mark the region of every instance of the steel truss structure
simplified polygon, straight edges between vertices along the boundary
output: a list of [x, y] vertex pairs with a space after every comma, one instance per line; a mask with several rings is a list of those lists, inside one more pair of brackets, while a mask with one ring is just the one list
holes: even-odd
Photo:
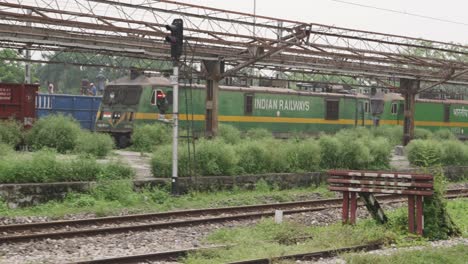
[[[290, 74], [312, 74], [341, 75], [379, 79], [380, 84], [388, 84], [387, 79], [414, 79], [439, 83], [468, 84], [468, 46], [401, 36], [275, 18], [225, 10], [167, 0], [0, 0], [0, 47], [23, 48], [35, 50], [83, 53], [95, 53], [146, 60], [170, 60], [169, 45], [162, 41], [167, 34], [164, 27], [175, 18], [184, 19], [185, 56], [191, 61], [223, 61], [227, 69], [219, 78], [236, 75], [239, 69], [248, 67], [267, 72], [280, 72]], [[93, 61], [93, 65], [109, 65]]]

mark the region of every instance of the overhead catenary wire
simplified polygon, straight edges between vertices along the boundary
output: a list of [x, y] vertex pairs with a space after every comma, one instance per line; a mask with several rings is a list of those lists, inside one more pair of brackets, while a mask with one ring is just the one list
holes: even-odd
[[399, 10], [380, 7], [369, 5], [354, 2], [341, 0], [327, 0], [330, 1], [350, 5], [367, 8], [377, 10], [393, 13], [403, 15], [411, 16], [426, 19], [442, 22], [447, 23], [455, 24], [464, 26], [468, 26], [468, 23], [436, 17], [425, 15], [409, 12]]

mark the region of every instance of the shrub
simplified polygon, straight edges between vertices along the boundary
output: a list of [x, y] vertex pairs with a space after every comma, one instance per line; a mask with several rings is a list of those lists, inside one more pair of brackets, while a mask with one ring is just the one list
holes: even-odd
[[94, 197], [99, 200], [117, 201], [118, 202], [125, 206], [136, 204], [138, 202], [139, 198], [138, 194], [133, 190], [133, 182], [129, 180], [109, 180], [105, 181], [101, 181], [92, 189], [91, 194]]
[[319, 170], [321, 162], [321, 150], [319, 145], [316, 140], [308, 139], [301, 142], [299, 142], [293, 146], [293, 150], [291, 154], [295, 154], [295, 162], [290, 162], [295, 165], [292, 166], [294, 171], [303, 172], [313, 172]]
[[197, 145], [197, 154], [196, 156], [198, 168], [197, 170], [200, 174], [205, 176], [212, 175], [232, 175], [235, 173], [237, 161], [237, 157], [235, 152], [232, 146], [223, 142], [219, 140], [200, 140]]
[[7, 156], [8, 155], [12, 154], [14, 151], [12, 146], [7, 144], [3, 143], [0, 142], [0, 159], [2, 159], [2, 158]]
[[373, 127], [371, 130], [374, 137], [382, 137], [387, 139], [391, 145], [392, 146], [401, 145], [403, 136], [403, 128], [400, 126], [381, 126], [377, 127]]
[[263, 142], [255, 141], [245, 141], [235, 147], [237, 155], [239, 158], [239, 169], [241, 173], [254, 174], [263, 173], [267, 172], [271, 164], [270, 160], [271, 156], [268, 152]]
[[236, 144], [240, 142], [241, 140], [240, 131], [236, 128], [230, 125], [224, 124], [220, 124], [218, 130], [218, 137], [222, 139], [225, 142], [229, 144]]
[[0, 143], [9, 144], [7, 145], [15, 146], [22, 142], [22, 126], [17, 122], [13, 120], [10, 120], [6, 121], [0, 120]]
[[80, 124], [70, 117], [61, 115], [49, 115], [37, 121], [29, 132], [27, 139], [29, 144], [36, 149], [40, 149], [44, 147], [53, 148], [62, 153], [73, 150], [75, 148], [78, 136], [81, 131]]
[[457, 138], [455, 134], [453, 133], [448, 129], [443, 129], [441, 130], [437, 130], [437, 131], [433, 133], [433, 138], [437, 140], [456, 140]]
[[362, 139], [350, 139], [352, 138], [347, 139], [343, 138], [341, 141], [341, 150], [340, 154], [341, 164], [343, 168], [354, 169], [365, 169], [372, 161], [370, 149], [366, 146], [366, 142]]
[[384, 169], [389, 168], [390, 163], [392, 146], [389, 141], [385, 138], [381, 137], [379, 137], [372, 140], [369, 140], [367, 145], [369, 147], [372, 160], [370, 164], [370, 167], [365, 169]]
[[341, 166], [341, 157], [340, 155], [342, 146], [340, 142], [337, 138], [330, 136], [323, 136], [319, 138], [319, 143], [321, 154], [321, 167], [324, 168], [330, 169], [331, 168], [337, 168]]
[[147, 124], [139, 126], [136, 126], [133, 132], [132, 136], [133, 148], [139, 151], [150, 152], [153, 148], [155, 146], [163, 145], [168, 144], [172, 142], [171, 137], [171, 130], [164, 124], [157, 123], [155, 124]]
[[443, 152], [440, 143], [436, 141], [432, 140], [425, 140], [417, 139], [411, 141], [406, 148], [407, 152], [408, 159], [410, 163], [417, 166], [428, 167], [434, 166], [441, 163], [441, 159]]
[[[158, 177], [171, 177], [172, 173], [172, 145], [163, 145], [156, 149], [153, 154], [151, 160], [151, 168], [153, 176]], [[178, 176], [184, 177], [186, 176], [190, 176], [189, 166], [188, 151], [186, 146], [178, 146]]]
[[432, 132], [430, 130], [421, 128], [415, 128], [414, 131], [414, 139], [431, 139], [432, 137]]
[[457, 140], [446, 140], [448, 141], [444, 141], [442, 145], [441, 143], [442, 151], [443, 155], [441, 160], [443, 165], [455, 165], [466, 166], [468, 163], [468, 147], [462, 144], [460, 144], [461, 142]]
[[111, 151], [114, 146], [114, 142], [111, 136], [107, 134], [99, 133], [95, 133], [82, 131], [78, 136], [75, 148], [75, 152], [80, 153], [85, 153], [99, 157], [104, 157]]
[[[0, 183], [23, 183], [46, 182], [73, 181], [91, 181], [99, 178], [105, 178], [110, 177], [114, 179], [130, 178], [134, 174], [130, 167], [113, 163], [105, 164], [99, 164], [92, 157], [86, 156], [82, 156], [72, 159], [58, 159], [54, 151], [44, 149], [30, 155], [20, 154], [12, 155], [6, 158], [0, 160]], [[119, 166], [119, 170], [114, 168]], [[120, 168], [123, 167], [127, 169]]]
[[255, 129], [250, 129], [244, 134], [244, 138], [249, 139], [255, 140], [260, 139], [269, 139], [273, 137], [271, 132], [265, 129], [261, 128], [253, 128]]

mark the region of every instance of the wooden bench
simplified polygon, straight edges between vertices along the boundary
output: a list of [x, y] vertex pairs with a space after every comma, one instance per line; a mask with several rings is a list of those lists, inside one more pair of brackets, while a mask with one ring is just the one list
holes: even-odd
[[423, 196], [433, 196], [433, 176], [428, 174], [403, 173], [399, 172], [371, 171], [337, 170], [330, 170], [328, 173], [329, 190], [343, 192], [343, 198], [342, 217], [343, 223], [349, 223], [354, 224], [356, 220], [357, 194], [363, 199], [364, 203], [374, 218], [380, 222], [386, 222], [387, 219], [374, 194], [386, 194], [407, 196], [408, 200], [408, 220], [409, 232], [422, 235], [424, 227], [423, 214]]

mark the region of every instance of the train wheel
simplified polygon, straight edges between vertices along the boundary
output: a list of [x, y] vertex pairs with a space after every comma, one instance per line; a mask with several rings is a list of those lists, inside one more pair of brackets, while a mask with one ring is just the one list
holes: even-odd
[[118, 135], [116, 138], [116, 140], [118, 148], [122, 148], [121, 149], [125, 148], [129, 146], [130, 140], [128, 135]]

